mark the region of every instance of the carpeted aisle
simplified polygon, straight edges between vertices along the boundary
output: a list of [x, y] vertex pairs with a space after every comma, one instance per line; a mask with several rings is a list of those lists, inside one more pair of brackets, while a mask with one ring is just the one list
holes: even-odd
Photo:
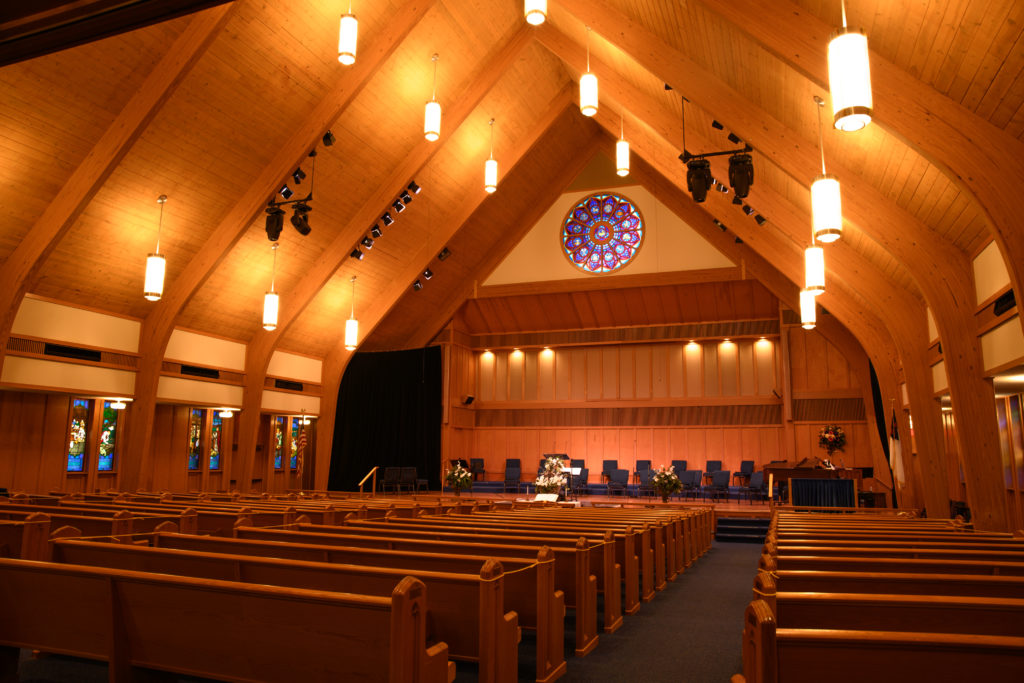
[[601, 634], [598, 648], [585, 658], [568, 657], [568, 671], [564, 681], [581, 682], [622, 682], [727, 683], [732, 675], [742, 672], [741, 637], [744, 610], [751, 600], [751, 589], [762, 545], [756, 544], [715, 542], [708, 553], [656, 596], [652, 602], [644, 603], [637, 614], [625, 617], [623, 625], [614, 635]]

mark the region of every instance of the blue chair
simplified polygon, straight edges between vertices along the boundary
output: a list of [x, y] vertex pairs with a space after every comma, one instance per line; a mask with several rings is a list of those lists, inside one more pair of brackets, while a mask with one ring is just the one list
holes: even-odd
[[569, 467], [574, 468], [586, 468], [586, 463], [584, 459], [571, 459]]
[[400, 489], [400, 485], [402, 468], [398, 467], [385, 467], [380, 484], [381, 492], [386, 492], [390, 489], [397, 493]]
[[680, 494], [689, 497], [691, 496], [695, 498], [701, 490], [702, 474], [702, 470], [686, 470], [679, 476], [683, 487]]
[[671, 463], [673, 467], [673, 470], [676, 475], [681, 477], [683, 472], [687, 471], [687, 460], [672, 460]]
[[759, 471], [751, 474], [748, 484], [741, 488], [741, 492], [746, 498], [752, 502], [755, 496], [762, 500], [767, 499], [767, 483], [764, 478], [764, 471]]
[[470, 465], [469, 469], [474, 481], [478, 479], [478, 474], [480, 478], [485, 478], [485, 466], [483, 458], [470, 458]]
[[721, 471], [722, 467], [722, 460], [707, 460], [704, 472], [704, 477], [706, 482], [709, 483], [713, 472]]
[[742, 460], [740, 464], [740, 470], [734, 473], [734, 478], [737, 484], [742, 486], [749, 484], [752, 475], [754, 471], [755, 464], [753, 460]]
[[602, 468], [601, 472], [602, 476], [610, 477], [610, 473], [615, 470], [619, 469], [617, 459], [613, 460], [603, 460]]
[[577, 495], [589, 493], [588, 483], [589, 475], [589, 469], [585, 467], [580, 467], [580, 474], [572, 477], [572, 483], [571, 490]]
[[651, 464], [652, 460], [636, 460], [635, 467], [633, 474], [634, 482], [640, 484], [644, 477], [643, 472], [650, 472], [652, 468]]
[[729, 485], [732, 472], [725, 470], [719, 470], [711, 473], [711, 484], [705, 487], [705, 493], [713, 499], [722, 498], [728, 499], [729, 493]]
[[609, 479], [608, 484], [608, 491], [609, 495], [617, 493], [624, 495], [627, 489], [629, 478], [629, 472], [625, 469], [614, 469], [607, 473]]
[[505, 469], [504, 491], [507, 492], [511, 489], [517, 493], [520, 491], [521, 481], [521, 463], [519, 458], [506, 458]]

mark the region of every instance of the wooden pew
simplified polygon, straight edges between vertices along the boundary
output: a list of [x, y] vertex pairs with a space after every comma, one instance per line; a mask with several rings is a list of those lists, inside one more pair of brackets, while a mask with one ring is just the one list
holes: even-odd
[[555, 587], [565, 593], [565, 604], [575, 609], [576, 656], [586, 656], [597, 646], [597, 580], [590, 572], [590, 548], [586, 539], [580, 538], [573, 548], [530, 545], [474, 543], [467, 541], [437, 541], [401, 535], [397, 530], [390, 535], [349, 533], [360, 531], [346, 527], [319, 527], [320, 531], [294, 531], [248, 527], [235, 527], [236, 538], [358, 547], [454, 554], [492, 555], [530, 559], [536, 557], [539, 547], [548, 547], [554, 556]]
[[[129, 535], [133, 533], [136, 518], [129, 511], [121, 511], [109, 516], [94, 516], [49, 514], [51, 530], [50, 538], [74, 536], [101, 536], [118, 538], [126, 542]], [[0, 520], [23, 521], [41, 513], [18, 510], [7, 510], [0, 508]], [[178, 526], [174, 522], [163, 521], [155, 528], [162, 531], [179, 531]], [[49, 559], [48, 555], [38, 559]], [[45, 552], [49, 552], [48, 545]]]
[[564, 651], [564, 594], [555, 589], [553, 553], [544, 547], [530, 558], [506, 557], [492, 553], [488, 555], [463, 555], [387, 550], [344, 546], [157, 533], [137, 536], [137, 540], [162, 548], [171, 548], [201, 552], [281, 558], [290, 560], [373, 566], [402, 569], [414, 573], [421, 571], [468, 573], [478, 571], [482, 564], [491, 559], [500, 562], [504, 570], [505, 610], [515, 610], [519, 617], [519, 626], [536, 631], [537, 649], [536, 662], [538, 682], [543, 683], [561, 678], [566, 670]]
[[426, 647], [426, 591], [422, 583], [409, 577], [402, 579], [388, 598], [152, 574], [130, 571], [0, 558], [0, 600], [6, 616], [0, 622], [0, 671], [9, 675], [16, 670], [20, 647], [109, 661], [112, 681], [131, 680], [133, 666], [217, 679], [276, 682], [357, 680], [420, 681], [427, 683], [450, 683], [454, 678], [454, 664], [449, 662], [445, 643]]
[[743, 643], [744, 681], [749, 683], [860, 683], [867, 679], [877, 683], [906, 683], [910, 681], [945, 682], [979, 680], [1016, 680], [1024, 666], [1024, 638], [1016, 637], [950, 633], [779, 628], [772, 612], [764, 601], [754, 599], [747, 609], [744, 622]]
[[377, 567], [320, 563], [125, 545], [79, 540], [59, 540], [54, 543], [54, 562], [271, 585], [388, 597], [404, 576], [411, 575], [425, 584], [430, 600], [427, 606], [428, 642], [443, 641], [448, 645], [450, 658], [479, 662], [478, 679], [483, 682], [513, 683], [517, 678], [518, 623], [516, 612], [503, 612], [504, 590], [501, 564], [492, 560], [484, 563], [477, 574], [400, 570]]
[[132, 509], [123, 505], [119, 506], [110, 505], [101, 507], [84, 505], [80, 506], [37, 504], [0, 503], [0, 514], [10, 511], [30, 512], [39, 512], [51, 515], [72, 515], [113, 519], [116, 514], [126, 512], [133, 518], [131, 527], [133, 533], [153, 532], [162, 522], [173, 522], [181, 533], [195, 533], [197, 529], [195, 510], [189, 509], [170, 511], [164, 510], [155, 512]]
[[20, 520], [0, 520], [0, 557], [7, 557], [34, 560], [46, 560], [49, 556], [49, 548], [48, 541], [51, 531], [51, 522], [50, 517], [42, 513], [34, 513]]
[[968, 559], [893, 557], [831, 556], [801, 555], [782, 555], [775, 557], [762, 554], [758, 569], [769, 572], [784, 570], [879, 572], [931, 573], [951, 574], [980, 574], [1024, 576], [1024, 561], [1011, 561], [980, 559]]

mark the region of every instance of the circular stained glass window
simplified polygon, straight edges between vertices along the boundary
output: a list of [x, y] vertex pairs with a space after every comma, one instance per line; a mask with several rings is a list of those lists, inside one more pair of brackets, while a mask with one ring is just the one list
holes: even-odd
[[640, 212], [631, 201], [619, 195], [608, 193], [598, 193], [586, 197], [570, 210], [563, 223], [561, 233], [561, 246], [566, 257], [578, 268], [590, 274], [606, 274], [620, 270], [634, 258], [643, 241], [645, 228]]

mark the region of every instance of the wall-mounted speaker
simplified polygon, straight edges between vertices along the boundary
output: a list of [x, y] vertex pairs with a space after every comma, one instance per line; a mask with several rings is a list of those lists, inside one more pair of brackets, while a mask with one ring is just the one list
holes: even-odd
[[997, 316], [1001, 315], [1012, 308], [1016, 305], [1014, 291], [1011, 289], [996, 299], [993, 305], [993, 313]]
[[475, 396], [471, 395], [467, 395], [463, 400], [463, 405], [468, 405], [472, 404], [475, 399]]

